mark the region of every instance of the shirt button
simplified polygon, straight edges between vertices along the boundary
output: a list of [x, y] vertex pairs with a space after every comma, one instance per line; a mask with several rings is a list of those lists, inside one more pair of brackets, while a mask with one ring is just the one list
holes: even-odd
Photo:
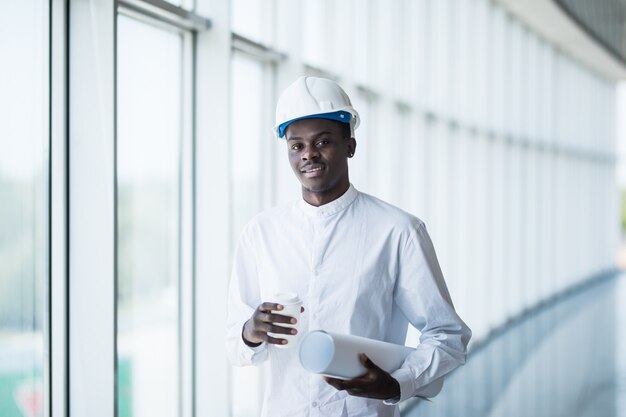
[[317, 402], [313, 402], [312, 405], [312, 407], [317, 407]]

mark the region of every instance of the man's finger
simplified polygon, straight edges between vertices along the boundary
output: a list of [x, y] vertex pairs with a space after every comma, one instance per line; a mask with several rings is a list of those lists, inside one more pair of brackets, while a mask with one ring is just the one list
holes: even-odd
[[297, 320], [291, 316], [287, 316], [279, 314], [267, 313], [263, 313], [260, 315], [261, 321], [269, 323], [277, 323], [296, 324]]
[[273, 310], [282, 310], [284, 307], [282, 305], [275, 303], [267, 302], [263, 302], [258, 308], [260, 311], [265, 312], [270, 312]]
[[371, 384], [371, 378], [367, 377], [367, 373], [366, 376], [357, 377], [347, 380], [325, 377], [327, 382], [335, 387], [342, 387], [339, 389], [346, 390], [350, 390], [354, 389], [358, 390], [366, 388]]
[[332, 386], [338, 390], [342, 390], [346, 389], [344, 385], [345, 381], [339, 379], [328, 377], [324, 377], [324, 379], [328, 384]]
[[351, 388], [346, 390], [348, 393], [349, 394], [353, 396], [362, 396], [362, 394], [366, 391], [361, 388], [360, 387], [358, 388]]
[[267, 333], [268, 332], [279, 334], [286, 334], [293, 335], [297, 334], [297, 330], [293, 328], [289, 327], [282, 326], [276, 325], [266, 325], [265, 329]]
[[360, 353], [359, 355], [359, 359], [363, 366], [369, 370], [380, 370], [380, 368], [370, 360], [368, 356], [364, 353]]
[[266, 338], [266, 342], [272, 344], [283, 345], [287, 344], [287, 340], [285, 339], [277, 338], [267, 335], [267, 333], [265, 333]]

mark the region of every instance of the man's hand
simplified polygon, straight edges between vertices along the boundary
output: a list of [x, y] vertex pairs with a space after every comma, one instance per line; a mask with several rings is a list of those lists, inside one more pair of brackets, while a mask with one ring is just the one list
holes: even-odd
[[[284, 306], [274, 303], [265, 302], [258, 306], [252, 316], [244, 325], [242, 335], [244, 342], [250, 346], [255, 347], [264, 342], [272, 344], [286, 344], [288, 340], [284, 339], [271, 337], [267, 333], [269, 332], [277, 334], [289, 334], [294, 335], [298, 333], [296, 329], [273, 325], [276, 323], [297, 324], [297, 320], [295, 318], [273, 313], [271, 312], [283, 310]], [[304, 312], [304, 307], [300, 309]]]
[[359, 353], [359, 361], [366, 367], [367, 373], [361, 376], [348, 380], [342, 380], [328, 377], [324, 377], [325, 381], [334, 387], [338, 390], [345, 390], [349, 395], [382, 400], [389, 400], [400, 396], [400, 384], [390, 374], [380, 368], [369, 359], [364, 353]]

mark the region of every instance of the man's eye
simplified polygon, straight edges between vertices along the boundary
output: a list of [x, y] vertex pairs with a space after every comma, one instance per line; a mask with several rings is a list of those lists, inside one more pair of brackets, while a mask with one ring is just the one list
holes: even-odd
[[318, 142], [317, 141], [317, 146], [325, 146], [329, 144], [330, 142], [327, 140], [322, 140]]
[[295, 151], [299, 150], [303, 147], [302, 146], [301, 144], [295, 144], [291, 146], [291, 149]]

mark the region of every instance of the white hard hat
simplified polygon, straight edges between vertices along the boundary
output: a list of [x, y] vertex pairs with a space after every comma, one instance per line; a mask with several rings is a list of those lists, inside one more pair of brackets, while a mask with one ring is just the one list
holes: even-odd
[[295, 82], [285, 89], [278, 101], [276, 108], [276, 124], [273, 129], [277, 137], [283, 137], [288, 125], [297, 120], [305, 118], [322, 118], [334, 120], [350, 124], [351, 133], [354, 137], [354, 131], [359, 125], [359, 113], [353, 108], [348, 96], [338, 84], [331, 80], [315, 77], [301, 76]]

